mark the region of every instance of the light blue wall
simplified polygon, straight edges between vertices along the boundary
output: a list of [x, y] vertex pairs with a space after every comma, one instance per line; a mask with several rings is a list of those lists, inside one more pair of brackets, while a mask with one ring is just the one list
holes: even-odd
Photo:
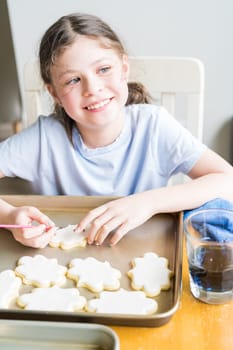
[[205, 63], [206, 75], [204, 141], [207, 145], [215, 150], [228, 159], [230, 154], [230, 144], [231, 132], [229, 126], [233, 113], [233, 0], [227, 0], [119, 0], [115, 1], [105, 0], [42, 0], [38, 1], [26, 0], [8, 0], [17, 64], [22, 87], [22, 72], [24, 63], [36, 55], [40, 38], [49, 25], [63, 15], [72, 12], [85, 12], [95, 14], [108, 22], [117, 32], [123, 40], [130, 55], [151, 55], [192, 56], [200, 58]]

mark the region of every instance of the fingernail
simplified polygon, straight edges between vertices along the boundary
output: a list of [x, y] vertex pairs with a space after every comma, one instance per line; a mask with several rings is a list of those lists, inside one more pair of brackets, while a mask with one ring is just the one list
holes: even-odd
[[49, 224], [48, 222], [45, 226], [45, 230], [46, 232], [50, 230], [51, 228], [55, 227], [55, 225], [53, 222], [51, 225], [51, 221]]
[[76, 232], [74, 231], [79, 232], [85, 232], [85, 229], [82, 229], [78, 224], [76, 227], [74, 227], [73, 231]]
[[50, 226], [51, 227], [55, 226], [55, 223], [51, 221], [48, 221], [46, 225], [46, 226]]

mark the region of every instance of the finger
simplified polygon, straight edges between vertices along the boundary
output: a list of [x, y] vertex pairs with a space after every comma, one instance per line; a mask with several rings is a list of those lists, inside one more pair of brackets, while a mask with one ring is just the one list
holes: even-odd
[[107, 237], [111, 232], [119, 227], [123, 223], [118, 219], [120, 218], [116, 218], [111, 220], [110, 220], [103, 225], [102, 225], [97, 234], [95, 240], [96, 243], [100, 245], [104, 242]]
[[118, 243], [123, 237], [123, 236], [127, 234], [129, 230], [129, 227], [127, 223], [123, 223], [125, 224], [120, 225], [115, 232], [111, 238], [110, 243], [110, 245], [114, 245]]
[[77, 231], [81, 231], [85, 230], [90, 223], [95, 219], [104, 213], [107, 209], [108, 208], [104, 205], [101, 206], [96, 208], [92, 210], [83, 218], [81, 220], [77, 226]]
[[12, 231], [16, 236], [21, 238], [19, 239], [25, 240], [23, 239], [27, 240], [35, 238], [45, 234], [47, 235], [50, 231], [55, 232], [55, 227], [48, 229], [45, 224], [41, 224], [39, 225], [38, 225], [33, 228], [24, 229], [18, 230], [14, 230], [14, 233], [12, 229]]
[[54, 234], [54, 230], [49, 230], [49, 231], [35, 239], [33, 243], [33, 247], [38, 248], [43, 248], [47, 246], [51, 240]]
[[26, 239], [23, 237], [22, 236], [18, 237], [17, 236], [17, 241], [26, 246], [29, 246], [35, 248], [42, 248], [46, 247], [52, 238], [54, 234], [54, 229], [53, 231], [52, 229], [47, 232], [35, 237], [33, 237]]
[[100, 216], [93, 221], [90, 227], [88, 234], [88, 243], [90, 244], [94, 242], [94, 241], [98, 242], [98, 236], [100, 231], [104, 228], [104, 232], [105, 230], [107, 235], [107, 232], [108, 228], [107, 223], [109, 222], [113, 219], [111, 214], [108, 212], [106, 212]]
[[31, 219], [36, 221], [47, 226], [55, 226], [55, 225], [51, 219], [46, 215], [43, 213], [38, 209], [34, 207], [29, 207], [28, 215], [29, 215]]
[[46, 225], [44, 224], [39, 224], [32, 228], [25, 229], [21, 229], [20, 232], [21, 236], [26, 239], [29, 239], [40, 236], [41, 235], [46, 232]]
[[26, 229], [17, 229], [11, 230], [16, 240], [21, 242], [32, 239], [33, 238], [37, 237], [41, 235], [45, 232], [46, 227], [43, 223], [43, 225], [35, 226], [35, 230], [34, 228]]

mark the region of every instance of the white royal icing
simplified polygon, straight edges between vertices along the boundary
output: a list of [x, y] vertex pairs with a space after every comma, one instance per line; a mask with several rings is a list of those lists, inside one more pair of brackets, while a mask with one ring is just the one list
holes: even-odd
[[55, 286], [50, 288], [37, 288], [33, 289], [31, 293], [27, 293], [22, 295], [17, 298], [17, 304], [25, 309], [30, 310], [35, 310], [58, 311], [66, 311], [70, 312], [82, 310], [86, 304], [86, 298], [80, 295], [79, 291], [75, 288], [62, 288]]
[[66, 283], [66, 279], [65, 275], [67, 271], [66, 267], [58, 264], [57, 259], [49, 259], [41, 255], [35, 255], [34, 257], [26, 256], [21, 257], [18, 262], [18, 266], [15, 269], [15, 273], [22, 278], [24, 283], [38, 287], [47, 287], [51, 286], [56, 285], [60, 286]]
[[73, 230], [77, 226], [75, 225], [69, 225], [61, 229], [57, 229], [49, 244], [52, 247], [59, 247], [65, 250], [74, 248], [75, 247], [85, 247], [87, 242], [87, 239], [85, 231], [79, 232]]
[[143, 258], [135, 258], [132, 262], [133, 268], [127, 272], [132, 281], [132, 288], [139, 290], [143, 290], [147, 296], [155, 296], [159, 294], [161, 290], [165, 290], [170, 288], [170, 278], [172, 275], [172, 271], [167, 268], [168, 264], [168, 260], [164, 257], [160, 257], [156, 254], [152, 252], [149, 252], [144, 254]]
[[115, 290], [120, 287], [120, 283], [119, 279], [121, 278], [121, 272], [117, 269], [111, 267], [110, 263], [106, 261], [102, 262], [92, 257], [89, 257], [85, 259], [73, 259], [70, 263], [70, 270], [69, 268], [66, 276], [77, 281], [77, 287], [85, 287], [89, 289], [94, 292], [99, 292], [105, 289], [110, 290]]
[[107, 291], [101, 292], [99, 298], [91, 299], [87, 304], [86, 309], [90, 312], [118, 314], [138, 315], [142, 315], [151, 314], [157, 311], [158, 306], [156, 301], [150, 298], [147, 298], [144, 292], [140, 291], [129, 291], [122, 289], [118, 291], [112, 291], [114, 292]]
[[11, 301], [18, 296], [19, 292], [19, 288], [21, 287], [22, 283], [22, 279], [16, 276], [14, 271], [12, 270], [5, 270], [0, 273], [0, 308], [8, 308]]

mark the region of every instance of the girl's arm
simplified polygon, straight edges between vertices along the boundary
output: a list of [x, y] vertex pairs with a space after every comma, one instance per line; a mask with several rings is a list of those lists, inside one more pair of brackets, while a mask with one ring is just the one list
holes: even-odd
[[200, 206], [206, 202], [217, 197], [221, 197], [229, 200], [233, 200], [233, 169], [229, 163], [212, 151], [208, 149], [203, 154], [199, 160], [188, 174], [192, 180], [186, 183], [182, 184], [154, 189], [115, 200], [101, 206], [89, 212], [81, 221], [77, 227], [77, 230], [83, 230], [91, 223], [87, 242], [92, 243], [101, 244], [112, 230], [116, 230], [111, 239], [111, 244], [115, 244], [129, 231], [140, 225], [157, 213], [174, 212], [190, 209]]

